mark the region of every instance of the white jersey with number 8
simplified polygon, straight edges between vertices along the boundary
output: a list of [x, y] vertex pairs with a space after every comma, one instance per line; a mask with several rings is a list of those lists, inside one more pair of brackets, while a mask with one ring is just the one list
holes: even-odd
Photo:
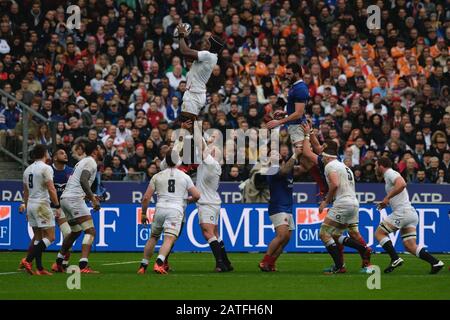
[[180, 210], [180, 212], [184, 212], [185, 206], [185, 200], [188, 196], [188, 189], [194, 186], [191, 178], [186, 174], [180, 170], [175, 168], [169, 168], [160, 172], [153, 176], [150, 182], [150, 185], [157, 195], [156, 208], [172, 208]]

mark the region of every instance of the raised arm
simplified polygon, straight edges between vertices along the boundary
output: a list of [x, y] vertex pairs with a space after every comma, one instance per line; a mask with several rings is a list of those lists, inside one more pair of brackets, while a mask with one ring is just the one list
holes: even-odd
[[179, 35], [179, 39], [180, 51], [184, 56], [194, 59], [198, 59], [198, 51], [190, 48], [187, 44], [185, 40], [186, 34], [187, 33], [185, 28], [184, 28], [183, 24], [179, 24], [177, 27]]

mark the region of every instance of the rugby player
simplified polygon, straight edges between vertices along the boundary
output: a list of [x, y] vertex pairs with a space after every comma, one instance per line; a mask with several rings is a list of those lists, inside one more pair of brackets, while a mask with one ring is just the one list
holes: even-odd
[[[73, 168], [66, 165], [68, 161], [68, 157], [64, 149], [59, 149], [54, 153], [53, 158], [53, 162], [52, 166], [53, 170], [53, 179], [59, 201], [68, 179], [73, 172]], [[51, 205], [52, 209], [55, 216], [56, 221], [62, 234], [63, 239], [67, 237], [70, 234], [71, 230], [64, 213], [61, 209], [59, 217], [57, 215], [56, 209], [52, 203]], [[64, 259], [63, 266], [65, 269], [68, 265], [68, 261], [70, 256], [70, 252], [68, 252]], [[29, 254], [33, 248], [35, 239], [34, 236], [31, 241], [28, 250]], [[23, 211], [26, 209], [25, 206], [20, 210]]]
[[[341, 162], [337, 160], [337, 144], [333, 141], [329, 141], [322, 154], [322, 160], [324, 165], [325, 177], [329, 187], [328, 193], [326, 197], [321, 203], [319, 207], [319, 214], [332, 202], [332, 206], [328, 211], [325, 219], [321, 226], [319, 234], [321, 239], [334, 262], [334, 266], [323, 273], [327, 274], [332, 274], [343, 273], [346, 271], [335, 240], [342, 245], [357, 249], [366, 266], [370, 264], [371, 249], [348, 236], [342, 234], [352, 225], [357, 225], [359, 221], [359, 203], [356, 197], [354, 176], [351, 170]], [[308, 133], [305, 137], [305, 150], [310, 149], [309, 142], [310, 137]]]
[[[53, 181], [53, 168], [45, 163], [49, 158], [46, 145], [36, 145], [33, 150], [35, 160], [34, 163], [27, 167], [23, 175], [24, 199], [24, 204], [27, 209], [27, 220], [33, 230], [34, 236], [33, 249], [28, 253], [27, 257], [22, 259], [21, 266], [25, 271], [32, 275], [53, 275], [42, 267], [42, 254], [46, 249], [55, 239], [55, 215], [60, 216], [60, 206], [56, 190]], [[32, 261], [36, 259], [36, 271], [32, 271]], [[49, 198], [53, 204], [56, 212], [54, 213], [51, 208]]]
[[183, 172], [176, 168], [177, 161], [172, 161], [172, 150], [170, 149], [165, 158], [168, 168], [156, 174], [151, 180], [142, 200], [142, 208], [141, 221], [143, 225], [149, 222], [147, 215], [146, 215], [149, 203], [154, 193], [157, 194], [156, 210], [153, 219], [151, 230], [151, 237], [147, 242], [144, 249], [144, 256], [138, 271], [138, 275], [145, 273], [156, 244], [164, 230], [164, 240], [153, 268], [156, 273], [163, 274], [169, 274], [164, 266], [164, 262], [179, 235], [183, 220], [185, 207], [186, 198], [189, 203], [195, 202], [200, 198], [200, 194], [198, 190], [194, 185], [191, 178]]
[[[291, 87], [288, 93], [288, 99], [286, 107], [286, 111], [279, 110], [274, 112], [274, 119], [267, 123], [267, 128], [272, 129], [283, 125], [287, 125], [290, 138], [293, 147], [303, 142], [305, 134], [301, 124], [306, 122], [305, 109], [310, 96], [309, 95], [309, 89], [306, 83], [302, 79], [302, 68], [296, 63], [291, 63], [286, 66], [285, 76], [289, 82]], [[325, 181], [323, 180], [317, 165], [312, 165], [309, 169], [310, 174], [319, 186], [319, 195], [324, 196], [327, 191], [327, 187]], [[299, 159], [301, 164], [302, 163], [306, 165], [305, 159]]]
[[[281, 166], [276, 174], [267, 176], [268, 183], [270, 192], [270, 196], [268, 210], [271, 221], [275, 229], [276, 236], [272, 240], [268, 246], [266, 253], [259, 265], [260, 270], [264, 272], [271, 272], [276, 271], [275, 262], [281, 254], [284, 248], [290, 240], [292, 232], [295, 228], [294, 220], [292, 212], [293, 200], [293, 187], [294, 167], [302, 152], [303, 145], [298, 143], [295, 147], [293, 156], [289, 159], [280, 159]], [[275, 151], [271, 151], [271, 157], [277, 157], [277, 164], [280, 157], [279, 153]]]
[[389, 255], [391, 259], [389, 266], [383, 272], [390, 273], [403, 264], [404, 260], [399, 257], [389, 237], [389, 234], [399, 230], [405, 247], [407, 251], [430, 264], [431, 268], [430, 274], [438, 273], [443, 267], [444, 263], [434, 257], [425, 250], [422, 245], [417, 245], [416, 240], [416, 228], [418, 221], [418, 216], [416, 211], [411, 204], [406, 186], [406, 182], [400, 174], [392, 168], [392, 161], [386, 157], [382, 157], [376, 161], [376, 171], [378, 175], [382, 175], [385, 181], [386, 196], [381, 203], [378, 204], [378, 210], [382, 210], [388, 206], [392, 207], [392, 213], [383, 219], [376, 231], [375, 236], [379, 243]]
[[81, 257], [79, 261], [80, 273], [100, 273], [91, 268], [88, 263], [88, 259], [95, 236], [96, 232], [90, 210], [87, 205], [85, 199], [91, 201], [92, 206], [95, 211], [100, 210], [100, 202], [98, 197], [91, 191], [91, 186], [96, 177], [98, 162], [103, 161], [103, 150], [98, 146], [96, 142], [90, 142], [83, 145], [85, 152], [87, 156], [77, 163], [72, 174], [67, 182], [66, 187], [61, 197], [61, 206], [65, 213], [69, 224], [71, 228], [71, 232], [64, 240], [60, 251], [57, 256], [56, 262], [51, 269], [62, 271], [62, 263], [65, 256], [69, 251], [76, 239], [84, 232], [84, 236], [82, 242], [82, 248]]
[[[304, 132], [310, 132], [306, 135], [310, 138], [304, 140], [303, 149], [303, 156], [306, 158], [319, 168], [321, 174], [325, 178], [325, 165], [323, 161], [323, 156], [319, 154], [321, 154], [325, 145], [321, 146], [316, 136], [312, 133], [311, 128], [309, 123], [305, 123], [302, 125]], [[348, 234], [351, 238], [355, 240], [365, 247], [370, 251], [373, 250], [369, 247], [368, 247], [366, 242], [360, 233], [358, 227], [358, 222], [348, 224]], [[336, 243], [339, 252], [339, 256], [343, 263], [343, 267], [341, 268], [340, 273], [346, 272], [344, 260], [344, 246], [338, 242]], [[368, 267], [370, 266], [370, 262], [366, 259], [362, 259], [362, 265], [361, 272], [366, 273], [371, 271]], [[331, 268], [326, 268], [323, 272], [330, 272], [334, 266], [329, 267]]]

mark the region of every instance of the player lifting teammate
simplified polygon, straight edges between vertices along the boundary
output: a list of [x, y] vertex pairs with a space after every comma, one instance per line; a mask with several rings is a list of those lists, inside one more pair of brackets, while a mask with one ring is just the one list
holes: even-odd
[[[147, 242], [144, 249], [144, 256], [137, 274], [141, 274], [145, 273], [156, 244], [164, 230], [164, 240], [153, 268], [156, 273], [163, 274], [168, 273], [164, 266], [164, 262], [179, 235], [183, 220], [186, 198], [189, 203], [196, 202], [200, 197], [200, 193], [194, 185], [190, 177], [180, 170], [176, 168], [177, 161], [172, 160], [172, 150], [169, 150], [165, 158], [168, 168], [156, 174], [151, 180], [142, 200], [142, 208], [141, 221], [143, 225], [149, 222], [147, 215], [146, 215], [149, 203], [154, 193], [157, 194], [156, 210], [153, 219], [151, 230], [151, 237]], [[191, 195], [189, 198], [188, 193]]]
[[276, 157], [273, 162], [280, 160], [281, 164], [279, 171], [274, 175], [268, 175], [267, 178], [270, 192], [270, 196], [268, 209], [270, 218], [275, 229], [276, 235], [268, 246], [267, 251], [263, 259], [259, 264], [260, 270], [264, 272], [271, 272], [276, 271], [275, 262], [281, 254], [284, 248], [288, 243], [291, 237], [292, 232], [295, 228], [294, 219], [292, 214], [293, 198], [293, 184], [294, 166], [297, 160], [300, 156], [303, 148], [302, 144], [297, 144], [294, 149], [294, 155], [289, 159], [280, 159], [280, 154], [275, 151], [271, 151], [271, 157]]
[[81, 258], [79, 262], [80, 273], [99, 273], [96, 271], [92, 270], [88, 264], [88, 259], [95, 236], [95, 229], [90, 211], [86, 203], [86, 199], [91, 201], [94, 210], [100, 210], [100, 203], [98, 197], [91, 191], [91, 186], [96, 177], [98, 162], [103, 161], [103, 150], [94, 142], [86, 142], [83, 145], [87, 157], [79, 161], [76, 165], [73, 172], [68, 181], [65, 189], [61, 197], [61, 206], [65, 213], [70, 226], [71, 226], [71, 232], [68, 237], [64, 239], [60, 252], [58, 253], [56, 263], [52, 266], [52, 270], [63, 271], [62, 264], [64, 257], [69, 251], [76, 239], [80, 236], [81, 232], [85, 232], [82, 242], [82, 249]]
[[[303, 156], [319, 168], [321, 175], [325, 176], [325, 165], [323, 161], [322, 151], [326, 144], [322, 146], [319, 142], [316, 136], [313, 134], [309, 123], [304, 123], [302, 127], [308, 138], [304, 140], [303, 149]], [[367, 248], [367, 250], [372, 251], [372, 248], [368, 247], [363, 237], [359, 232], [358, 225], [358, 221], [348, 224], [348, 233], [350, 237], [358, 242], [363, 246]], [[342, 260], [343, 266], [340, 271], [340, 273], [346, 272], [345, 268], [344, 259], [344, 245], [338, 242], [336, 244], [338, 248], [339, 254], [339, 258]], [[370, 264], [368, 259], [362, 259], [362, 267], [361, 272], [366, 273], [372, 271], [368, 268]], [[334, 266], [332, 266], [324, 270], [326, 272], [331, 272]]]
[[378, 206], [379, 210], [383, 209], [390, 205], [392, 209], [392, 213], [381, 222], [375, 233], [375, 236], [379, 243], [389, 255], [391, 259], [389, 266], [383, 272], [389, 273], [403, 264], [404, 260], [399, 257], [389, 237], [389, 234], [399, 230], [403, 241], [404, 246], [408, 252], [427, 262], [431, 265], [431, 275], [438, 272], [443, 268], [444, 263], [438, 260], [427, 252], [421, 245], [416, 245], [416, 226], [418, 222], [417, 212], [411, 204], [405, 181], [401, 175], [396, 171], [392, 169], [392, 161], [386, 157], [382, 157], [376, 161], [376, 170], [378, 175], [382, 175], [385, 181], [386, 196]]
[[[327, 215], [320, 229], [320, 238], [325, 245], [327, 250], [333, 259], [334, 265], [331, 269], [325, 272], [325, 274], [333, 274], [346, 272], [336, 243], [336, 239], [340, 244], [356, 249], [359, 253], [367, 266], [370, 262], [370, 256], [371, 252], [370, 248], [343, 234], [349, 226], [358, 224], [359, 220], [359, 203], [356, 197], [354, 176], [351, 170], [341, 162], [337, 160], [337, 144], [333, 141], [329, 141], [322, 154], [322, 158], [325, 168], [325, 177], [329, 187], [328, 193], [326, 197], [321, 203], [319, 207], [319, 214], [323, 211], [328, 204], [332, 203], [332, 207], [328, 210]], [[310, 138], [308, 134], [305, 137], [305, 149], [310, 148], [308, 142]]]
[[[53, 169], [45, 163], [49, 157], [46, 146], [42, 145], [36, 145], [33, 150], [35, 162], [26, 168], [23, 175], [24, 199], [24, 203], [27, 210], [27, 218], [29, 223], [33, 230], [34, 236], [34, 245], [26, 257], [22, 259], [21, 265], [29, 274], [44, 275], [53, 275], [44, 269], [42, 263], [42, 254], [46, 249], [55, 239], [55, 216], [50, 206], [49, 197], [56, 210], [56, 216], [60, 215], [60, 206], [56, 190], [53, 181]], [[36, 259], [36, 271], [32, 271], [32, 261]]]

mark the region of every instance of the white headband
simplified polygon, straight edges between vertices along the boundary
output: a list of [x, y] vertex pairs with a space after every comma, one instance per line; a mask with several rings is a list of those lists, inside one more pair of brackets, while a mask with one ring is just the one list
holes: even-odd
[[322, 155], [328, 157], [333, 158], [337, 158], [337, 156], [335, 155], [331, 155], [324, 152], [322, 152]]

